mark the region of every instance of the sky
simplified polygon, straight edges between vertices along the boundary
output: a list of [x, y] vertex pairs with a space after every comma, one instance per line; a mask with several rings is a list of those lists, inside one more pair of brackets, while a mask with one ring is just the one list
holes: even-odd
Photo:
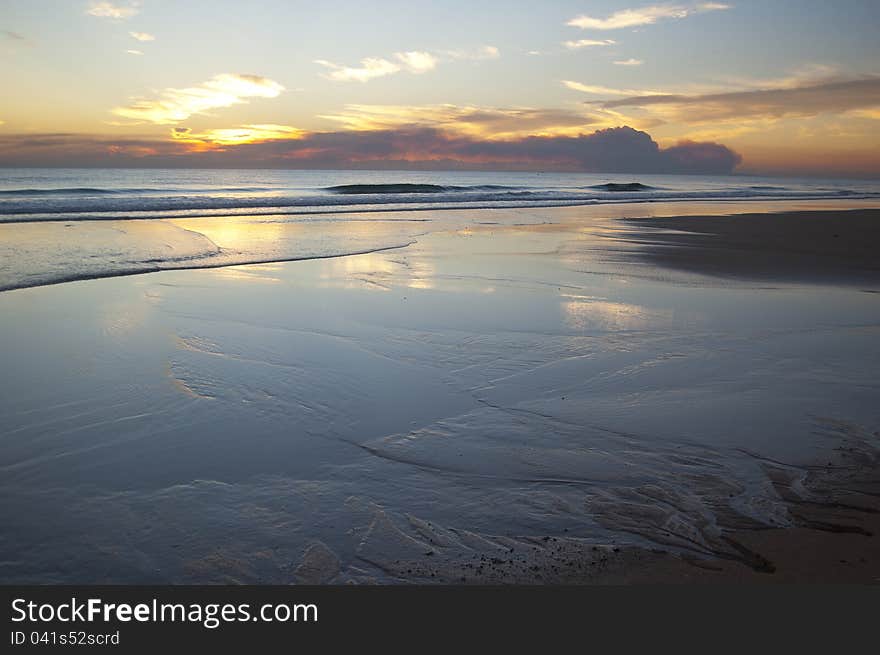
[[0, 5], [0, 166], [156, 166], [544, 170], [880, 177], [880, 3], [875, 0], [799, 0], [648, 3], [602, 0], [503, 2], [388, 0], [381, 2], [223, 0], [182, 2], [178, 0], [1, 0]]

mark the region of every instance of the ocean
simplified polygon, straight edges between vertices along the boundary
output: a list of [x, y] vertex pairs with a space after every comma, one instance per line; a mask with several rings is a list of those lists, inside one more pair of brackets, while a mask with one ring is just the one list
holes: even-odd
[[32, 169], [4, 169], [0, 175], [0, 222], [194, 217], [251, 214], [280, 214], [289, 215], [387, 210], [555, 206], [652, 201], [706, 200], [880, 198], [880, 181], [763, 178], [759, 177], [584, 174], [580, 173], [288, 170]]
[[[278, 170], [34, 169], [3, 169], [0, 175], [0, 291], [82, 279], [142, 273], [173, 268], [199, 268], [356, 254], [406, 246], [427, 232], [466, 227], [473, 224], [523, 221], [522, 211], [545, 207], [630, 205], [649, 203], [757, 201], [853, 201], [880, 198], [879, 181], [796, 179], [727, 176], [603, 175], [577, 173]], [[519, 210], [518, 214], [480, 210]], [[537, 212], [528, 220], [545, 221]]]

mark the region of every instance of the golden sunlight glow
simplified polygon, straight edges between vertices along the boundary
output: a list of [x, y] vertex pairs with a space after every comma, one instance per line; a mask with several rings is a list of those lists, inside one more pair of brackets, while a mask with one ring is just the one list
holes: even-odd
[[117, 107], [112, 110], [113, 114], [126, 118], [158, 124], [173, 124], [187, 119], [194, 114], [201, 114], [213, 109], [222, 108], [246, 102], [246, 98], [256, 97], [267, 98], [275, 98], [284, 91], [283, 85], [262, 76], [225, 73], [217, 75], [199, 86], [181, 89], [170, 88], [163, 91], [158, 99], [139, 99], [129, 106]]
[[279, 139], [294, 139], [301, 138], [303, 131], [289, 126], [270, 124], [242, 125], [236, 128], [226, 128], [212, 129], [197, 133], [192, 132], [189, 128], [173, 128], [171, 134], [174, 139], [181, 142], [206, 146], [228, 146], [262, 142]]
[[273, 251], [272, 244], [280, 242], [286, 238], [295, 238], [295, 234], [304, 228], [294, 223], [279, 223], [257, 217], [237, 217], [229, 216], [221, 219], [175, 219], [170, 222], [177, 226], [203, 235], [223, 251], [231, 253], [253, 251]]
[[850, 113], [854, 116], [858, 118], [863, 118], [875, 120], [880, 120], [880, 105], [879, 107], [858, 110], [854, 110]]

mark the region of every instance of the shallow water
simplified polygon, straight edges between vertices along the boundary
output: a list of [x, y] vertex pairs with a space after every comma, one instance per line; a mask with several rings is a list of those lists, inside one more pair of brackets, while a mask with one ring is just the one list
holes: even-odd
[[[730, 554], [719, 536], [724, 527], [789, 525], [790, 519], [768, 478], [768, 466], [797, 477], [845, 444], [877, 441], [880, 295], [862, 290], [804, 285], [733, 282], [621, 262], [617, 208], [444, 212], [444, 222], [427, 230], [400, 214], [389, 221], [350, 221], [327, 241], [358, 248], [403, 234], [407, 247], [349, 257], [161, 273], [17, 290], [0, 294], [0, 366], [11, 373], [0, 378], [0, 488], [6, 501], [0, 511], [0, 579], [6, 582], [293, 582], [306, 549], [319, 542], [333, 554], [320, 582], [432, 580], [424, 561], [451, 576], [449, 562], [550, 535], [586, 543], [660, 545], [700, 555]], [[239, 223], [199, 222], [201, 235], [224, 248], [319, 247], [325, 226], [277, 224], [250, 217]], [[638, 206], [644, 212], [706, 212], [712, 205]], [[174, 221], [174, 229], [191, 229], [189, 221]]]

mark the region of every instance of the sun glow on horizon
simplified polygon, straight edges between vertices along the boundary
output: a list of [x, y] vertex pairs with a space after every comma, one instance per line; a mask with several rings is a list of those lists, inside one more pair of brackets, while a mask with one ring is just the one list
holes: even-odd
[[246, 125], [234, 128], [224, 128], [212, 129], [196, 133], [187, 128], [173, 128], [171, 132], [173, 139], [180, 142], [194, 145], [196, 150], [214, 148], [218, 146], [231, 146], [265, 142], [280, 139], [296, 139], [302, 137], [303, 131], [289, 126], [268, 124]]

